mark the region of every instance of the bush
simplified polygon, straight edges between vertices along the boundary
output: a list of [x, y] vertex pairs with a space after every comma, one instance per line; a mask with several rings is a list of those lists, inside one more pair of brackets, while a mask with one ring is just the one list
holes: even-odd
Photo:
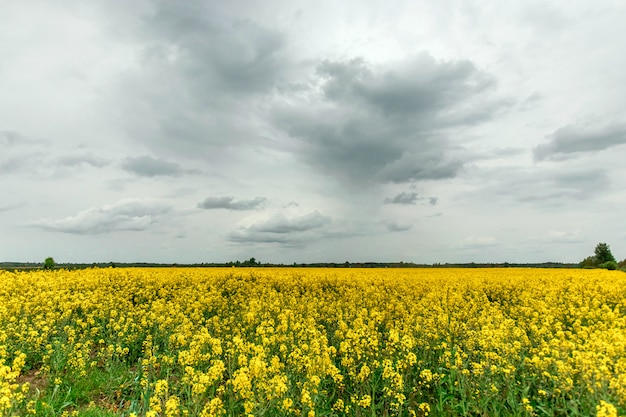
[[614, 261], [608, 261], [599, 265], [599, 267], [604, 269], [611, 270], [617, 270], [618, 268], [618, 266], [616, 262]]
[[51, 257], [49, 257], [44, 260], [43, 267], [44, 270], [54, 270], [55, 268], [55, 262], [53, 258]]

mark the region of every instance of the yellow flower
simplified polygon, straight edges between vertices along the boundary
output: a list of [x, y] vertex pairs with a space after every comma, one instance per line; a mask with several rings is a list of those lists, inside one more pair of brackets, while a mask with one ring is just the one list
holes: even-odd
[[424, 402], [419, 404], [418, 408], [423, 414], [425, 416], [429, 415], [431, 409], [429, 404]]
[[597, 417], [618, 417], [618, 415], [616, 407], [609, 403], [602, 400], [601, 400], [599, 404], [596, 406]]
[[365, 395], [358, 401], [358, 405], [364, 408], [368, 408], [371, 404], [371, 396], [369, 395]]

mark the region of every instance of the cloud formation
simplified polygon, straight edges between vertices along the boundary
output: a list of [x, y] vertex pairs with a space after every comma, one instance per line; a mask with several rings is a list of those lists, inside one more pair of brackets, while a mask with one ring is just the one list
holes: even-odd
[[277, 127], [284, 130], [293, 138], [300, 140], [300, 156], [309, 164], [344, 181], [355, 183], [401, 183], [420, 180], [443, 179], [456, 176], [463, 165], [464, 155], [456, 155], [450, 142], [442, 131], [452, 126], [469, 125], [489, 118], [502, 107], [492, 103], [490, 94], [495, 85], [493, 77], [478, 69], [471, 61], [438, 61], [428, 54], [423, 53], [397, 62], [375, 65], [359, 58], [348, 61], [324, 61], [318, 65], [307, 89], [298, 96], [291, 97], [288, 104], [275, 107], [274, 120]]
[[550, 159], [562, 159], [586, 153], [598, 152], [616, 146], [626, 144], [626, 124], [617, 124], [600, 127], [594, 127], [570, 125], [561, 128], [557, 130], [549, 136], [549, 141], [536, 147], [533, 152], [535, 159], [539, 161]]
[[18, 133], [13, 131], [4, 130], [0, 130], [0, 144], [3, 146], [12, 146], [19, 143], [24, 140], [22, 136]]
[[407, 223], [399, 223], [396, 221], [389, 221], [391, 222], [387, 222], [386, 226], [389, 231], [394, 232], [401, 232], [410, 230], [412, 227], [412, 225]]
[[163, 216], [171, 211], [171, 206], [157, 201], [136, 199], [126, 199], [113, 204], [97, 208], [92, 208], [82, 211], [75, 215], [59, 219], [43, 219], [30, 223], [31, 226], [48, 231], [82, 235], [94, 235], [122, 231], [141, 231], [149, 229], [152, 225], [160, 221]]
[[332, 221], [330, 217], [322, 215], [319, 211], [315, 210], [307, 213], [281, 212], [250, 221], [241, 226], [235, 231], [229, 235], [229, 241], [241, 243], [253, 242], [262, 243], [277, 243], [289, 246], [303, 246], [307, 242], [320, 236], [311, 233], [324, 228], [329, 225]]
[[403, 192], [392, 198], [385, 198], [384, 203], [387, 204], [393, 204], [412, 205], [416, 204], [419, 198], [417, 192], [406, 193], [408, 192]]
[[427, 198], [418, 196], [418, 193], [414, 192], [402, 192], [392, 198], [388, 197], [383, 200], [384, 204], [414, 205], [419, 201], [428, 201], [428, 204], [432, 206], [436, 205], [438, 200], [436, 197], [431, 197]]
[[231, 196], [224, 196], [220, 197], [208, 197], [197, 205], [198, 208], [207, 209], [222, 209], [243, 211], [246, 210], [251, 210], [262, 207], [268, 200], [264, 197], [259, 197], [249, 200], [236, 200]]
[[256, 100], [271, 93], [292, 63], [289, 56], [284, 53], [286, 42], [284, 35], [273, 28], [242, 16], [214, 2], [192, 0], [183, 2], [150, 2], [151, 10], [145, 14], [135, 32], [138, 49], [142, 51], [138, 59], [138, 66], [121, 85], [121, 97], [129, 92], [141, 99], [124, 102], [132, 116], [125, 119], [129, 134], [134, 140], [151, 148], [164, 149], [170, 153], [195, 158], [209, 155], [216, 149], [245, 143], [259, 134], [254, 124], [258, 116]]
[[123, 169], [136, 175], [143, 177], [168, 176], [178, 176], [188, 171], [181, 168], [180, 164], [174, 162], [170, 162], [162, 159], [156, 159], [149, 156], [142, 156], [138, 157], [127, 157], [121, 164]]

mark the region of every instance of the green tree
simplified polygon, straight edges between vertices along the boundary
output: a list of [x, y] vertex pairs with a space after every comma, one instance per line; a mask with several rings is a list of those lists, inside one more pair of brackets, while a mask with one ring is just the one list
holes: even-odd
[[248, 260], [243, 262], [242, 265], [245, 266], [253, 266], [260, 265], [260, 263], [256, 261], [257, 260], [253, 257]]
[[49, 257], [44, 260], [43, 267], [44, 270], [53, 270], [55, 267], [55, 262], [53, 258], [51, 257]]
[[599, 243], [595, 249], [595, 259], [597, 265], [601, 265], [607, 262], [616, 262], [614, 257], [610, 250], [610, 246], [605, 243]]
[[586, 258], [580, 263], [580, 267], [583, 268], [593, 268], [597, 267], [596, 260], [594, 256], [590, 256]]

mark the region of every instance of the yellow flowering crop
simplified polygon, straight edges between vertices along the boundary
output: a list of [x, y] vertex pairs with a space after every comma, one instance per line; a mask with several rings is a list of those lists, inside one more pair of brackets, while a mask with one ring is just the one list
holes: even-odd
[[626, 273], [602, 270], [476, 269], [348, 269], [246, 268], [94, 269], [75, 271], [0, 272], [0, 416], [27, 415], [61, 416], [95, 408], [120, 416], [161, 416], [316, 415], [339, 416], [382, 415], [414, 416], [463, 415], [626, 415]]

